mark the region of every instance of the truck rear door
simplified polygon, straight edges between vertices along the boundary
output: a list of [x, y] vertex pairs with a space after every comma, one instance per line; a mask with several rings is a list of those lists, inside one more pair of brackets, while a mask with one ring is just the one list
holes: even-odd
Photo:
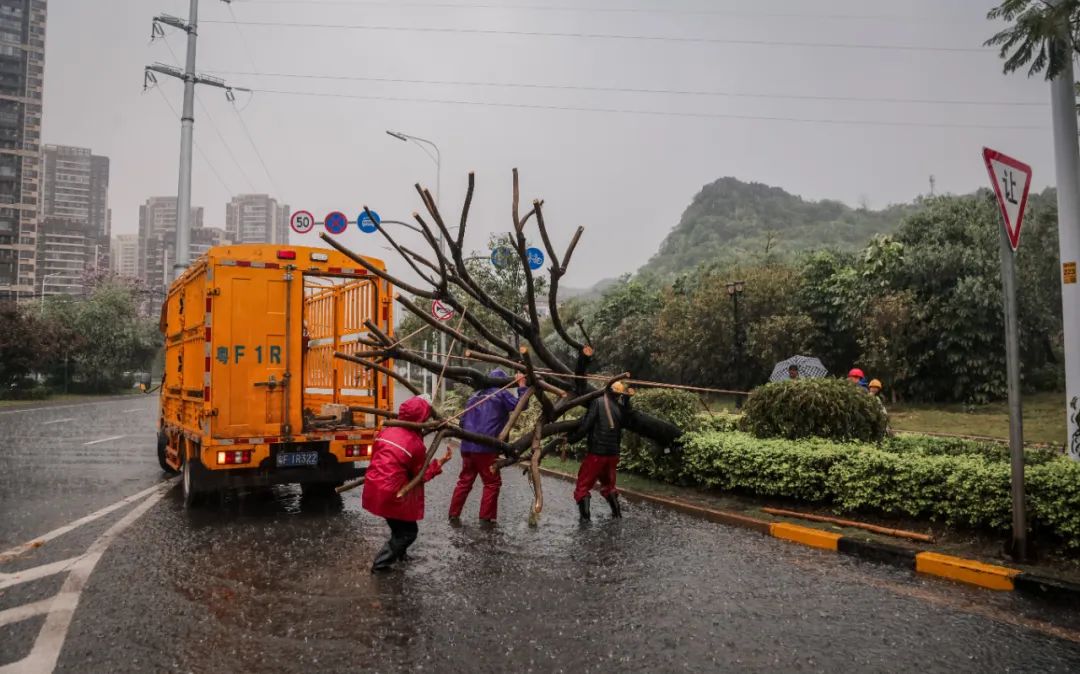
[[290, 270], [238, 263], [215, 268], [214, 286], [217, 294], [213, 300], [212, 386], [215, 397], [212, 406], [217, 409], [216, 434], [225, 437], [274, 437], [288, 435], [288, 408], [287, 376], [290, 372], [289, 329], [297, 329], [289, 324], [299, 308], [299, 293], [294, 292]]
[[[352, 354], [369, 349], [357, 340], [369, 335], [363, 321], [370, 320], [384, 330], [389, 330], [388, 321], [380, 320], [379, 283], [377, 279], [338, 277], [303, 272], [304, 292], [303, 325], [305, 340], [303, 378], [303, 406], [318, 414], [324, 404], [353, 405], [379, 407], [389, 403], [385, 378], [369, 369], [334, 357], [335, 352]], [[374, 419], [369, 419], [364, 425], [373, 425]]]

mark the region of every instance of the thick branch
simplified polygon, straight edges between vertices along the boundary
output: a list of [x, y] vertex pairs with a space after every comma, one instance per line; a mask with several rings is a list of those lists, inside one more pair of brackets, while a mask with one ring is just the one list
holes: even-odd
[[514, 409], [511, 413], [506, 423], [498, 436], [498, 439], [505, 442], [508, 438], [522, 413], [526, 409], [533, 394], [534, 389], [530, 387], [521, 395]]
[[[565, 328], [559, 315], [558, 296], [559, 282], [566, 271], [568, 262], [584, 229], [580, 226], [576, 231], [567, 251], [563, 265], [559, 266], [557, 260], [553, 258], [553, 264], [550, 274], [549, 297], [549, 310], [553, 326], [562, 339], [580, 353], [585, 345], [573, 338]], [[546, 229], [543, 225], [542, 220], [538, 220], [547, 245], [551, 245], [547, 241]]]
[[[491, 353], [490, 350], [483, 345], [457, 330], [436, 319], [427, 312], [423, 311], [402, 295], [398, 294], [395, 299], [400, 304], [416, 316], [436, 329], [452, 337], [470, 349], [487, 354]], [[461, 316], [467, 316], [467, 312], [462, 311]]]
[[334, 357], [356, 363], [372, 369], [396, 380], [408, 389], [413, 395], [417, 396], [421, 395], [420, 390], [414, 385], [402, 376], [390, 369], [366, 359], [354, 357], [348, 354], [335, 352]]
[[337, 250], [356, 262], [370, 273], [398, 288], [403, 289], [411, 294], [435, 300], [435, 293], [424, 290], [403, 281], [380, 269], [360, 256], [354, 253], [325, 232], [320, 234], [321, 238]]
[[458, 235], [456, 241], [456, 247], [461, 248], [464, 244], [464, 240], [467, 222], [475, 186], [475, 173], [471, 170], [468, 174], [468, 183], [466, 195], [462, 210]]

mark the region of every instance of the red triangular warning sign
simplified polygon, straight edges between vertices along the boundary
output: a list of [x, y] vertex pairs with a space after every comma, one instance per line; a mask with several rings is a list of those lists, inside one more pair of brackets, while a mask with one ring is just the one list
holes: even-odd
[[984, 147], [983, 156], [1002, 214], [1004, 225], [1011, 247], [1015, 251], [1018, 246], [1021, 228], [1031, 183], [1032, 171], [1030, 166], [1000, 152]]

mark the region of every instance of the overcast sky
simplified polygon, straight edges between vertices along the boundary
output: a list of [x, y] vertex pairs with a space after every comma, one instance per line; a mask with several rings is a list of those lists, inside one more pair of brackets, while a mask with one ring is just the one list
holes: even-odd
[[[724, 176], [776, 185], [809, 199], [830, 198], [877, 208], [928, 192], [928, 177], [935, 174], [939, 192], [968, 192], [988, 182], [979, 151], [986, 144], [1031, 163], [1036, 190], [1054, 182], [1047, 83], [1002, 74], [998, 56], [979, 47], [994, 28], [983, 18], [991, 3], [977, 0], [814, 0], [625, 0], [421, 0], [370, 2], [354, 0], [233, 0], [233, 12], [219, 0], [201, 0], [198, 60], [200, 72], [222, 74], [231, 84], [265, 91], [237, 95], [238, 113], [217, 88], [200, 87], [194, 135], [209, 163], [196, 152], [192, 204], [206, 208], [206, 225], [224, 226], [226, 202], [233, 193], [264, 192], [319, 216], [339, 208], [354, 218], [365, 203], [387, 218], [405, 219], [420, 206], [412, 183], [435, 184], [434, 163], [418, 148], [385, 135], [388, 128], [432, 139], [442, 148], [442, 206], [457, 218], [469, 169], [478, 173], [470, 240], [473, 249], [510, 226], [510, 169], [520, 168], [524, 199], [545, 198], [547, 219], [560, 249], [578, 224], [587, 228], [566, 285], [581, 286], [635, 269], [650, 257], [702, 185]], [[170, 28], [167, 39], [149, 43], [152, 16], [159, 11], [187, 18], [188, 0], [49, 0], [43, 142], [84, 146], [112, 158], [110, 199], [114, 234], [137, 232], [139, 204], [149, 196], [176, 194], [179, 124], [169, 105], [180, 109], [182, 83], [160, 75], [158, 90], [142, 91], [144, 64], [184, 59], [184, 35]], [[380, 237], [350, 231], [344, 241], [374, 256], [386, 256]], [[482, 86], [464, 83], [554, 85], [581, 89]], [[253, 26], [258, 22], [350, 27]], [[367, 79], [288, 78], [269, 73]], [[246, 135], [244, 123], [266, 163], [268, 175]], [[700, 93], [642, 93], [626, 88]], [[765, 97], [705, 95], [704, 91]]]

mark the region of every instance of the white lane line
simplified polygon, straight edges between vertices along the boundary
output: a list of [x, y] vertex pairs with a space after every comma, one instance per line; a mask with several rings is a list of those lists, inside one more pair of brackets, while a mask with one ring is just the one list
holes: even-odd
[[66, 571], [79, 559], [75, 557], [11, 573], [0, 573], [0, 590], [16, 585], [36, 580]]
[[75, 418], [65, 418], [44, 422], [40, 425], [48, 425], [60, 423], [73, 421]]
[[95, 567], [113, 540], [157, 503], [174, 483], [175, 478], [153, 493], [100, 536], [74, 564], [59, 593], [54, 597], [46, 619], [28, 656], [22, 660], [0, 668], [0, 674], [15, 672], [52, 672], [55, 668], [82, 591]]
[[48, 405], [29, 408], [24, 408], [13, 410], [8, 410], [0, 411], [0, 415], [13, 414], [37, 411], [67, 409], [92, 405], [96, 405], [119, 402], [124, 400], [128, 396], [114, 397], [103, 400], [92, 401], [63, 405]]
[[126, 436], [124, 435], [116, 435], [118, 436], [113, 436], [83, 443], [83, 446], [95, 445], [97, 444], [106, 442], [123, 438]]
[[122, 413], [132, 413], [145, 411], [144, 408], [132, 408], [130, 409], [122, 410]]
[[[79, 527], [94, 521], [126, 505], [143, 498], [150, 494], [155, 490], [161, 488], [161, 482], [150, 487], [67, 524], [15, 547], [0, 553], [0, 564], [20, 556], [28, 551], [36, 548]], [[172, 478], [165, 482], [170, 482], [177, 478]]]
[[16, 623], [48, 612], [55, 601], [55, 597], [28, 604], [3, 611], [0, 611], [0, 626]]

